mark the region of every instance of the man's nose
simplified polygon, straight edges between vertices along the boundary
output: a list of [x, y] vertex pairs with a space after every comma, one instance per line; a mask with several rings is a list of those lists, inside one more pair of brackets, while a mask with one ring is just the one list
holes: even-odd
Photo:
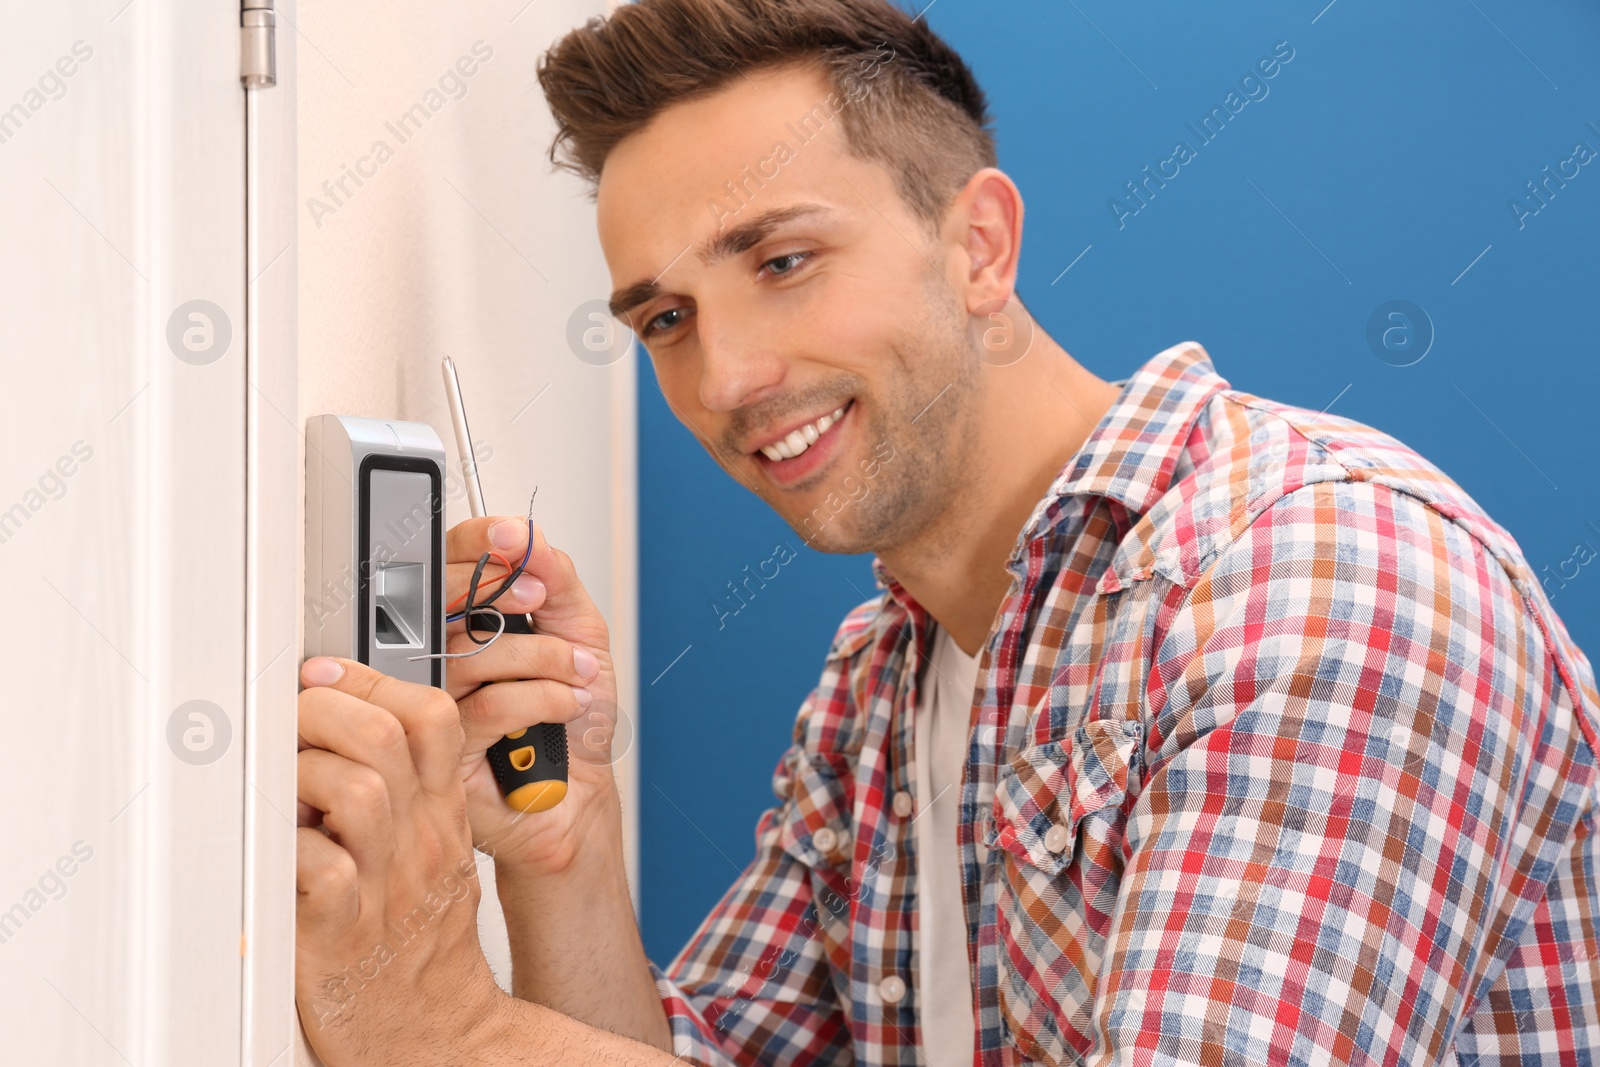
[[700, 401], [710, 411], [729, 411], [760, 401], [779, 388], [786, 372], [787, 362], [780, 348], [781, 340], [758, 326], [746, 326], [724, 317], [720, 319], [702, 314], [698, 324], [702, 355], [702, 373], [700, 383]]

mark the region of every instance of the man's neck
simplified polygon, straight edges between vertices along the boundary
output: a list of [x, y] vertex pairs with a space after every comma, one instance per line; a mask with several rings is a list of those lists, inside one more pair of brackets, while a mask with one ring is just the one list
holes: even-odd
[[905, 590], [946, 629], [963, 652], [975, 654], [986, 638], [1012, 578], [1005, 565], [1025, 522], [1065, 465], [1080, 448], [1121, 391], [1092, 374], [1038, 328], [1032, 348], [1020, 361], [1005, 367], [985, 367], [990, 380], [978, 419], [977, 446], [964, 466], [968, 482], [953, 493], [958, 503], [914, 540], [878, 554]]

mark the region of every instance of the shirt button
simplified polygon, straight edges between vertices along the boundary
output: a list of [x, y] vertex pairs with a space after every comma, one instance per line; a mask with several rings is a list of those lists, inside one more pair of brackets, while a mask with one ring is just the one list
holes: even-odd
[[825, 826], [815, 832], [812, 839], [814, 846], [820, 851], [824, 853], [832, 852], [837, 844], [835, 831]]
[[914, 807], [912, 795], [907, 791], [902, 790], [895, 794], [892, 801], [892, 808], [895, 815], [902, 818], [910, 816]]
[[837, 846], [841, 849], [848, 849], [851, 842], [851, 834], [848, 829], [837, 832]]
[[890, 975], [881, 980], [879, 984], [879, 993], [884, 1002], [891, 1004], [895, 1004], [902, 1000], [906, 991], [905, 981], [896, 975]]
[[1069, 833], [1065, 826], [1059, 823], [1053, 823], [1043, 836], [1044, 847], [1052, 853], [1059, 854], [1066, 848], [1069, 841]]

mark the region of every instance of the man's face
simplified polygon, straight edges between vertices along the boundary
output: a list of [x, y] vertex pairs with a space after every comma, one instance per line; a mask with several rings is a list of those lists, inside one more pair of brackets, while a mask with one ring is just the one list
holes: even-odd
[[956, 244], [934, 235], [903, 203], [886, 168], [848, 155], [840, 110], [855, 105], [811, 68], [791, 67], [752, 72], [709, 97], [673, 106], [615, 148], [605, 164], [597, 194], [599, 232], [614, 284], [613, 309], [642, 337], [668, 404], [723, 468], [772, 506], [812, 547], [835, 552], [884, 551], [915, 534], [956, 499], [975, 439], [979, 361], [964, 298], [945, 279], [963, 277]]

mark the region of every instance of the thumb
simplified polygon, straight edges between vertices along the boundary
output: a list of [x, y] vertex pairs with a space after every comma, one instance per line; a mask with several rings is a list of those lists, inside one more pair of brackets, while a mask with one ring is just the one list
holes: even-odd
[[522, 520], [501, 520], [521, 527], [523, 536], [507, 554], [516, 563], [516, 548], [528, 552], [525, 571], [544, 584], [546, 593], [543, 603], [533, 613], [542, 630], [567, 639], [587, 643], [592, 640], [595, 625], [604, 626], [598, 610], [579, 577], [574, 563], [567, 553], [549, 544], [544, 529], [537, 523], [532, 523], [532, 549], [527, 551], [526, 532], [530, 524]]

